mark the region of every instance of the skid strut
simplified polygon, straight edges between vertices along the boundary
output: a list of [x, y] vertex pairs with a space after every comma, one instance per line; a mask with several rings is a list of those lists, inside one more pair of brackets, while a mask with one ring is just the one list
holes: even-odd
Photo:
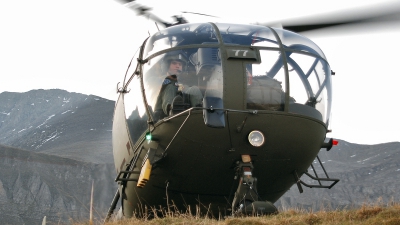
[[235, 193], [234, 198], [232, 204], [232, 209], [233, 215], [239, 215], [237, 216], [248, 215], [262, 215], [276, 213], [278, 209], [270, 202], [266, 201], [262, 201], [259, 196], [257, 190], [257, 178], [253, 176], [253, 172], [254, 166], [251, 161], [251, 157], [248, 155], [242, 155], [242, 160], [237, 162], [235, 180], [239, 177], [239, 182], [237, 190]]

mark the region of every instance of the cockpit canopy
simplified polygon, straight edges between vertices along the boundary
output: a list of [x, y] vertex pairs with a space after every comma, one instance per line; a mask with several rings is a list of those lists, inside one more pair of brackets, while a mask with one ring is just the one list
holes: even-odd
[[[332, 95], [331, 86], [331, 71], [325, 56], [319, 47], [307, 38], [295, 33], [282, 29], [253, 25], [247, 25], [220, 23], [197, 23], [174, 26], [158, 32], [150, 37], [145, 44], [142, 57], [143, 66], [130, 66], [137, 69], [126, 75], [133, 77], [137, 74], [141, 74], [144, 86], [140, 88], [139, 76], [132, 79], [126, 78], [125, 88], [133, 90], [137, 93], [136, 100], [129, 101], [130, 110], [137, 108], [140, 116], [144, 115], [146, 106], [155, 121], [159, 99], [168, 75], [166, 61], [167, 55], [180, 54], [184, 57], [184, 65], [179, 73], [176, 80], [172, 80], [177, 87], [181, 85], [187, 89], [180, 90], [183, 97], [187, 96], [186, 103], [192, 107], [196, 106], [191, 100], [190, 93], [184, 93], [193, 87], [199, 88], [195, 91], [202, 98], [201, 107], [207, 105], [206, 99], [220, 99], [218, 106], [225, 109], [240, 110], [256, 110], [279, 111], [301, 114], [317, 119], [329, 125]], [[148, 105], [144, 105], [140, 97], [144, 88], [144, 98]]]
[[286, 30], [255, 25], [244, 25], [236, 24], [216, 23], [216, 28], [210, 23], [196, 23], [194, 24], [187, 24], [171, 27], [158, 32], [152, 36], [146, 44], [145, 53], [145, 58], [159, 51], [179, 46], [203, 44], [218, 44], [222, 43], [226, 45], [236, 45], [255, 46], [279, 48], [280, 43], [276, 38], [272, 29], [276, 32], [283, 46], [287, 48], [292, 48], [300, 45], [306, 47], [305, 49], [301, 49], [301, 51], [313, 53], [326, 60], [324, 55], [320, 48], [307, 38], [298, 34]]

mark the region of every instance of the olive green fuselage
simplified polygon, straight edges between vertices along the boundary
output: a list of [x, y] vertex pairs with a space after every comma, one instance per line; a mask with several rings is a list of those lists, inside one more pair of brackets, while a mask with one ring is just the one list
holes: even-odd
[[[241, 160], [241, 155], [250, 155], [254, 166], [253, 174], [258, 180], [257, 188], [260, 199], [275, 202], [296, 182], [294, 171], [300, 176], [305, 172], [317, 155], [325, 138], [326, 128], [324, 124], [312, 118], [292, 113], [276, 112], [259, 112], [255, 114], [240, 112], [226, 112], [227, 124], [225, 128], [211, 128], [204, 125], [202, 110], [194, 111], [184, 112], [168, 120], [157, 123], [152, 133], [161, 148], [165, 150], [164, 157], [153, 165], [150, 179], [143, 188], [137, 187], [137, 181], [128, 181], [124, 190], [127, 199], [123, 199], [124, 215], [130, 217], [133, 212], [142, 212], [144, 206], [157, 208], [167, 206], [167, 199], [181, 210], [185, 211], [189, 205], [194, 209], [195, 205], [200, 205], [206, 212], [209, 206], [214, 213], [219, 212], [223, 213], [229, 208], [239, 181], [234, 180], [236, 162]], [[265, 144], [260, 147], [252, 147], [246, 138], [252, 130], [259, 130], [265, 134]], [[136, 154], [142, 150], [134, 171], [140, 171], [143, 159], [147, 152], [148, 141], [144, 140], [141, 145], [137, 145]], [[139, 174], [131, 174], [130, 179], [139, 178]]]

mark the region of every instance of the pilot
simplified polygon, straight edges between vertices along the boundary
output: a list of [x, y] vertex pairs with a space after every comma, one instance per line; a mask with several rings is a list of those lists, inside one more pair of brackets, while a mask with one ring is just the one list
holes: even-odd
[[[163, 71], [166, 71], [166, 76], [163, 82], [155, 107], [155, 111], [157, 115], [157, 120], [173, 114], [172, 109], [177, 106], [181, 107], [185, 104], [192, 107], [201, 106], [202, 100], [202, 96], [201, 92], [197, 86], [195, 85], [194, 78], [192, 80], [189, 76], [185, 71], [188, 65], [188, 59], [186, 56], [186, 54], [181, 51], [174, 51], [166, 54], [162, 60], [162, 65]], [[184, 83], [178, 82], [178, 79], [184, 81]]]

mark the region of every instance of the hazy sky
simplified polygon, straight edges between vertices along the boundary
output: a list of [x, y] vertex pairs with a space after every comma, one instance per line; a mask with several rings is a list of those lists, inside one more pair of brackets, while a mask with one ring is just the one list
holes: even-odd
[[[154, 24], [141, 17], [137, 17], [135, 13], [112, 0], [71, 0], [67, 1], [53, 0], [0, 1], [0, 27], [1, 31], [0, 42], [0, 91], [23, 92], [33, 89], [45, 89], [58, 88], [73, 92], [96, 95], [115, 100], [117, 82], [122, 82], [127, 65], [136, 50], [147, 35], [149, 28], [155, 29]], [[374, 144], [400, 140], [400, 121], [398, 117], [400, 106], [398, 102], [400, 95], [399, 87], [400, 77], [399, 56], [400, 22], [389, 24], [378, 23], [361, 26], [343, 27], [302, 34], [313, 40], [324, 51], [333, 71], [337, 72], [333, 79], [333, 90], [332, 137], [360, 144]], [[165, 19], [184, 11], [204, 13], [221, 17], [228, 22], [266, 22], [353, 7], [372, 5], [383, 1], [353, 1], [351, 6], [348, 0], [344, 6], [335, 1], [321, 3], [321, 1], [282, 1], [267, 4], [266, 1], [245, 1], [239, 4], [230, 4], [228, 8], [223, 4], [210, 0], [196, 1], [158, 1], [146, 0], [143, 4], [154, 7], [154, 11]], [[200, 17], [184, 14], [192, 22], [216, 20], [210, 17]], [[400, 7], [399, 1], [394, 1], [393, 7]]]

